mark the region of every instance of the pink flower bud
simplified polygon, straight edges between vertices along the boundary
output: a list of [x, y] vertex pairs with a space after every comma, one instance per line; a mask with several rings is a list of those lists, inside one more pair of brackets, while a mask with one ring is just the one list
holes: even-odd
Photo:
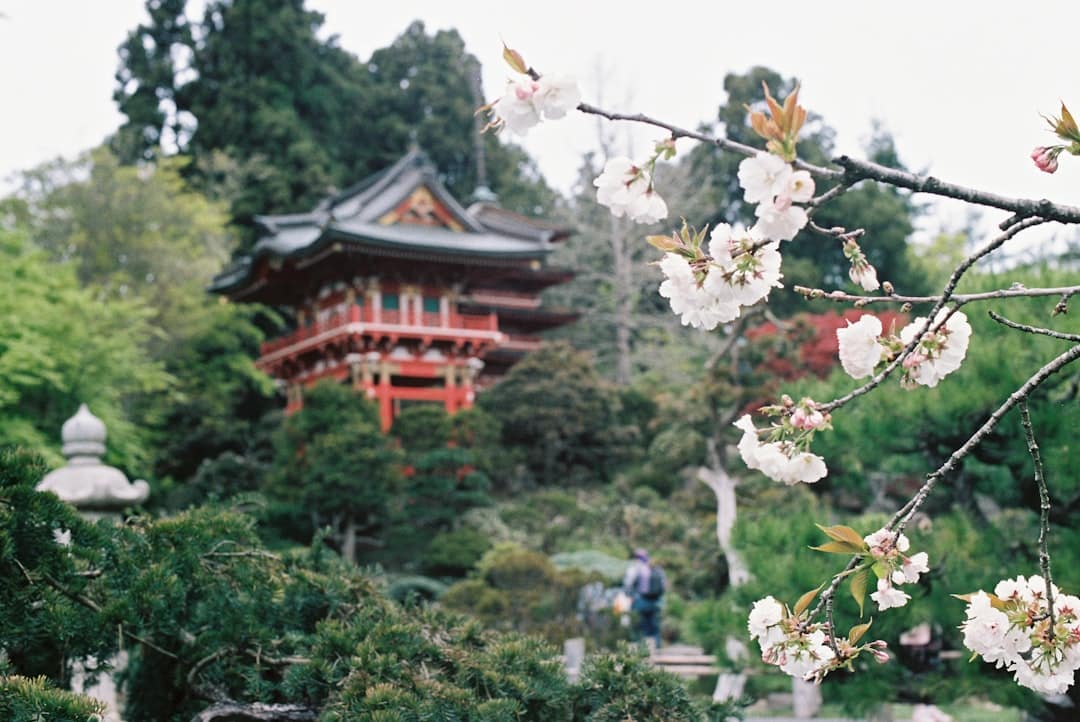
[[1056, 154], [1053, 148], [1047, 147], [1037, 147], [1032, 152], [1031, 157], [1037, 167], [1041, 170], [1048, 173], [1054, 173], [1058, 168], [1057, 152]]
[[820, 412], [815, 410], [809, 411], [802, 407], [798, 407], [793, 413], [791, 417], [792, 426], [798, 429], [807, 430], [811, 430], [819, 428], [824, 425], [825, 421], [824, 415]]
[[916, 367], [927, 360], [927, 356], [917, 352], [913, 352], [904, 359], [902, 365], [904, 368], [909, 369]]

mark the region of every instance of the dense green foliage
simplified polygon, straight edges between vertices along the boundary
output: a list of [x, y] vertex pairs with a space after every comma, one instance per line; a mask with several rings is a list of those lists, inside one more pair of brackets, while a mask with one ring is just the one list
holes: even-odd
[[[106, 521], [90, 526], [52, 495], [32, 491], [40, 469], [30, 458], [5, 452], [0, 460], [0, 622], [5, 630], [4, 648], [18, 674], [43, 666], [54, 674], [88, 652], [106, 660], [122, 644], [130, 651], [128, 720], [187, 720], [211, 699], [288, 703], [316, 710], [321, 720], [430, 719], [432, 714], [466, 720], [608, 720], [627, 710], [637, 710], [638, 719], [704, 719], [676, 680], [639, 662], [628, 651], [588, 663], [578, 684], [569, 684], [554, 649], [537, 640], [489, 632], [477, 623], [430, 608], [401, 608], [383, 596], [372, 579], [315, 545], [311, 550], [275, 555], [262, 548], [249, 517], [226, 509], [197, 508], [166, 519], [134, 518], [121, 527]], [[71, 544], [65, 547], [53, 535], [58, 528], [71, 531]], [[20, 692], [14, 703], [25, 705], [32, 696]]]
[[0, 717], [9, 722], [95, 722], [100, 719], [101, 705], [96, 701], [58, 689], [49, 684], [45, 677], [29, 678], [17, 676], [0, 676]]
[[572, 485], [593, 480], [608, 480], [638, 433], [634, 427], [620, 423], [619, 414], [620, 402], [616, 390], [601, 379], [592, 364], [588, 354], [563, 343], [548, 345], [519, 362], [502, 381], [479, 398], [479, 405], [502, 424], [502, 444], [518, 450], [533, 479], [542, 484]]
[[344, 385], [324, 381], [305, 393], [305, 404], [302, 410], [286, 419], [276, 443], [277, 453], [272, 495], [311, 515], [315, 528], [328, 527], [347, 561], [356, 561], [357, 543], [377, 544], [377, 537], [388, 523], [387, 514], [391, 498], [400, 488], [400, 455], [380, 430], [377, 408], [361, 394]]
[[31, 242], [23, 231], [0, 230], [0, 359], [0, 440], [48, 452], [51, 463], [59, 462], [59, 429], [83, 402], [107, 423], [114, 436], [110, 458], [117, 464], [146, 473], [151, 453], [146, 435], [133, 424], [128, 410], [137, 395], [164, 390], [171, 380], [163, 365], [152, 358], [146, 344], [155, 331], [151, 324], [152, 310], [136, 300], [102, 296], [80, 285], [73, 265], [51, 263], [46, 254]]

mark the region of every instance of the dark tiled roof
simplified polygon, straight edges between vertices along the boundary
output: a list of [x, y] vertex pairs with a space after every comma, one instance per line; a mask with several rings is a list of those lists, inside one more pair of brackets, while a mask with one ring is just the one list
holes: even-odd
[[[255, 217], [255, 221], [262, 232], [250, 255], [240, 259], [213, 279], [211, 291], [227, 293], [241, 289], [252, 281], [252, 274], [260, 258], [301, 258], [318, 252], [331, 243], [342, 242], [385, 255], [397, 252], [414, 256], [417, 252], [456, 259], [543, 259], [553, 248], [551, 242], [567, 236], [567, 230], [486, 204], [477, 204], [467, 210], [455, 200], [439, 180], [436, 169], [420, 150], [412, 150], [393, 165], [321, 203], [309, 213]], [[420, 186], [425, 187], [463, 230], [457, 231], [442, 227], [408, 224], [387, 225], [377, 222], [397, 207]]]

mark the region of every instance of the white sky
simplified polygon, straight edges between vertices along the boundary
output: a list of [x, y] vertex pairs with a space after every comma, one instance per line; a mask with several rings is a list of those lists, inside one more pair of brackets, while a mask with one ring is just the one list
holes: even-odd
[[[1080, 203], [1080, 159], [1063, 158], [1057, 175], [1041, 174], [1027, 157], [1034, 146], [1053, 142], [1038, 113], [1056, 114], [1059, 97], [1080, 113], [1080, 58], [1073, 36], [1080, 23], [1080, 2], [1043, 0], [963, 2], [791, 2], [787, 0], [637, 3], [630, 0], [597, 2], [554, 0], [539, 3], [497, 2], [310, 0], [308, 5], [326, 14], [326, 31], [340, 36], [340, 43], [363, 59], [390, 42], [414, 19], [422, 19], [430, 30], [455, 27], [484, 65], [486, 92], [497, 96], [508, 73], [500, 58], [502, 37], [542, 72], [568, 72], [580, 77], [587, 101], [650, 114], [689, 127], [712, 117], [723, 98], [723, 75], [759, 64], [803, 80], [802, 102], [838, 131], [838, 151], [858, 154], [876, 117], [894, 134], [902, 157], [911, 168], [928, 170], [942, 178], [1007, 194]], [[0, 178], [59, 155], [71, 155], [97, 144], [122, 121], [111, 99], [119, 43], [144, 16], [142, 0], [0, 0], [0, 129]], [[596, 121], [578, 116], [534, 129], [524, 143], [554, 187], [568, 190], [583, 152], [592, 147]], [[608, 68], [602, 91], [596, 81], [598, 67]], [[641, 149], [657, 134], [647, 133], [637, 145]], [[943, 208], [944, 217], [960, 218]]]

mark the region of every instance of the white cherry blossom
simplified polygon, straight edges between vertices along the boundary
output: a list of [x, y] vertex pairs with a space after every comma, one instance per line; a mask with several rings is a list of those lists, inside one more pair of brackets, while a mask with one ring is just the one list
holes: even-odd
[[754, 227], [762, 237], [779, 241], [790, 241], [808, 222], [808, 216], [804, 208], [792, 204], [791, 196], [781, 195], [771, 200], [760, 203], [755, 210], [755, 214], [759, 220]]
[[[943, 327], [935, 333], [926, 333], [904, 363], [905, 375], [902, 384], [911, 389], [916, 383], [934, 388], [941, 379], [959, 368], [966, 354], [972, 331], [971, 327], [965, 315], [958, 311], [950, 316]], [[899, 331], [901, 342], [907, 345], [913, 340], [926, 323], [926, 317], [919, 317]], [[940, 309], [931, 328], [937, 325], [949, 312], [945, 309]]]
[[1064, 595], [1054, 586], [1055, 610], [1053, 634], [1049, 634], [1046, 581], [1040, 576], [1026, 577], [998, 581], [993, 598], [982, 590], [970, 596], [963, 629], [965, 645], [989, 663], [1012, 672], [1017, 683], [1043, 694], [1064, 694], [1073, 683], [1076, 670], [1080, 667], [1080, 620], [1077, 616], [1080, 600], [1070, 595]]
[[636, 222], [648, 224], [655, 223], [667, 217], [668, 210], [665, 202], [654, 188], [650, 187], [632, 201], [627, 210], [627, 215]]
[[740, 185], [744, 190], [744, 200], [748, 203], [756, 203], [769, 202], [786, 191], [793, 172], [789, 164], [777, 156], [766, 152], [759, 152], [755, 156], [749, 157], [740, 162], [737, 175]]
[[496, 114], [508, 128], [520, 135], [524, 135], [541, 121], [541, 111], [535, 100], [535, 96], [540, 87], [539, 82], [527, 77], [522, 77], [508, 83], [507, 90], [503, 97], [494, 104]]
[[929, 571], [928, 562], [928, 556], [926, 552], [920, 552], [909, 557], [904, 558], [900, 568], [892, 573], [892, 580], [895, 584], [912, 583], [918, 583], [920, 575]]
[[879, 319], [866, 313], [856, 322], [836, 331], [839, 347], [839, 357], [845, 372], [856, 379], [874, 375], [874, 369], [881, 361], [886, 352], [886, 348], [877, 341], [882, 334], [882, 325]]
[[581, 93], [576, 80], [568, 76], [558, 76], [546, 75], [540, 78], [534, 97], [544, 117], [551, 120], [559, 119], [565, 116], [567, 112], [577, 107], [581, 101]]
[[864, 262], [860, 264], [853, 264], [849, 270], [849, 276], [853, 282], [861, 287], [868, 292], [874, 292], [880, 288], [876, 270], [873, 265]]
[[882, 578], [878, 580], [877, 587], [877, 591], [871, 594], [871, 599], [878, 604], [879, 610], [883, 611], [892, 608], [903, 607], [910, 600], [910, 596], [894, 587], [890, 580]]
[[800, 452], [789, 442], [760, 442], [757, 432], [749, 415], [744, 415], [733, 424], [744, 433], [737, 447], [748, 468], [760, 471], [772, 479], [790, 485], [801, 482], [806, 483], [814, 483], [828, 474], [825, 462], [820, 456], [807, 452]]
[[769, 628], [780, 623], [784, 615], [783, 606], [771, 595], [754, 602], [748, 620], [748, 629], [753, 640], [765, 636]]
[[667, 216], [667, 207], [663, 200], [652, 187], [649, 173], [636, 165], [628, 157], [618, 156], [608, 160], [601, 175], [594, 180], [594, 185], [597, 189], [597, 202], [609, 208], [615, 217], [627, 216], [636, 222], [643, 223], [653, 223]]
[[780, 195], [787, 195], [793, 202], [800, 203], [806, 203], [812, 199], [815, 189], [815, 184], [813, 179], [809, 172], [804, 170], [793, 171], [787, 181], [785, 189]]
[[893, 554], [894, 550], [902, 553], [907, 551], [911, 545], [907, 535], [883, 528], [863, 538], [870, 550], [872, 555], [876, 558], [886, 558]]

